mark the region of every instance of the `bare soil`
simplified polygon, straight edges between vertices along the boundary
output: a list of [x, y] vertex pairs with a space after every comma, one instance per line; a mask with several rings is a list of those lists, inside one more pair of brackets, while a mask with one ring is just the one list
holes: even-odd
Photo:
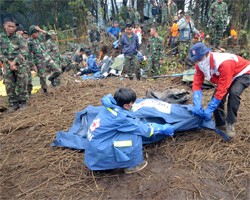
[[[100, 100], [104, 94], [113, 93], [119, 87], [129, 87], [135, 90], [139, 98], [143, 97], [148, 89], [153, 89], [162, 91], [170, 87], [174, 88], [192, 90], [186, 85], [182, 85], [180, 78], [171, 78], [141, 81], [119, 80], [119, 78], [108, 78], [104, 80], [91, 80], [78, 83], [64, 74], [64, 81], [61, 87], [50, 88], [48, 97], [40, 91], [31, 97], [28, 108], [23, 111], [17, 111], [10, 114], [6, 112], [0, 113], [0, 139], [1, 143], [0, 166], [1, 194], [0, 199], [66, 199], [170, 199], [223, 199], [227, 200], [236, 199], [250, 199], [249, 163], [250, 121], [250, 88], [244, 91], [238, 116], [238, 121], [236, 125], [237, 137], [231, 142], [225, 142], [211, 130], [193, 130], [176, 134], [174, 138], [168, 138], [155, 144], [145, 146], [144, 151], [148, 161], [148, 166], [140, 172], [129, 175], [124, 174], [122, 169], [102, 172], [93, 172], [88, 170], [83, 163], [84, 152], [62, 148], [50, 148], [57, 131], [66, 130], [71, 127], [75, 113], [90, 104], [95, 105], [101, 105]], [[204, 105], [211, 97], [213, 90], [204, 90]], [[6, 99], [1, 98], [4, 102]]]

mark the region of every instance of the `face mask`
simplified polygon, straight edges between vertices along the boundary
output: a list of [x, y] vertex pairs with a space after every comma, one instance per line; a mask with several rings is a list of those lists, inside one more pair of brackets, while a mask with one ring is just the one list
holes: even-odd
[[178, 21], [179, 20], [174, 20], [174, 23], [177, 23]]
[[210, 53], [204, 60], [199, 62], [198, 65], [199, 69], [203, 72], [204, 76], [209, 80], [211, 79], [210, 70]]

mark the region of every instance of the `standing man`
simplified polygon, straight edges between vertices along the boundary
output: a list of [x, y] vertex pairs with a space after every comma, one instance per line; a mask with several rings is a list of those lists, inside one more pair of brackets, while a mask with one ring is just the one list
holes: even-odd
[[138, 67], [137, 53], [139, 49], [139, 40], [137, 35], [132, 32], [132, 28], [131, 24], [127, 24], [126, 26], [125, 33], [122, 35], [120, 45], [121, 43], [121, 48], [125, 58], [124, 68], [125, 74], [126, 72], [128, 76], [131, 81], [133, 78], [133, 73], [135, 74], [137, 79], [140, 79], [139, 66]]
[[46, 67], [47, 67], [52, 71], [53, 71], [52, 75], [48, 78], [53, 86], [57, 86], [55, 84], [55, 80], [61, 75], [61, 71], [59, 66], [52, 60], [50, 56], [45, 50], [45, 49], [42, 44], [42, 40], [43, 36], [42, 34], [47, 34], [47, 32], [34, 25], [30, 25], [29, 30], [30, 38], [28, 42], [30, 52], [34, 61], [34, 63], [37, 68], [37, 74], [40, 79], [40, 83], [43, 90], [45, 94], [48, 94], [48, 89], [46, 81]]
[[95, 23], [95, 18], [91, 13], [90, 11], [87, 11], [87, 16], [88, 30], [91, 30], [93, 23]]
[[149, 41], [146, 50], [145, 55], [148, 55], [148, 67], [150, 71], [150, 76], [152, 72], [156, 76], [160, 74], [159, 73], [160, 63], [163, 59], [162, 54], [163, 56], [163, 49], [164, 39], [159, 36], [156, 28], [154, 27], [153, 26], [150, 30], [150, 34], [151, 36], [149, 39]]
[[179, 48], [178, 48], [181, 61], [184, 63], [187, 63], [188, 61], [188, 54], [191, 42], [192, 36], [194, 34], [199, 34], [199, 32], [195, 27], [193, 22], [191, 18], [192, 12], [193, 11], [188, 10], [187, 12], [186, 10], [185, 16], [178, 21], [179, 34]]
[[28, 94], [27, 89], [28, 77], [26, 68], [26, 64], [27, 48], [27, 44], [22, 36], [16, 34], [16, 23], [15, 19], [11, 18], [5, 18], [4, 21], [4, 31], [0, 35], [0, 59], [4, 64], [4, 79], [8, 100], [9, 105], [10, 107], [9, 112], [13, 112], [19, 108], [23, 110], [27, 107]]
[[92, 27], [89, 33], [89, 39], [91, 46], [91, 50], [94, 54], [95, 56], [99, 55], [100, 48], [100, 44], [99, 43], [101, 39], [101, 35], [99, 31], [96, 23], [95, 22], [92, 26]]
[[225, 49], [221, 49], [220, 45], [222, 40], [224, 30], [226, 29], [228, 17], [228, 7], [226, 3], [221, 0], [216, 0], [211, 6], [208, 13], [208, 16], [211, 24], [210, 29], [211, 32], [210, 33], [211, 38], [210, 45], [220, 50], [224, 50]]
[[[46, 44], [47, 54], [49, 54], [51, 58], [60, 68], [61, 69], [62, 58], [59, 50], [58, 43], [56, 41], [57, 33], [53, 30], [51, 30], [47, 33], [49, 33], [50, 36], [51, 34], [51, 38], [46, 41]], [[58, 76], [57, 79], [55, 81], [55, 85], [60, 84], [60, 81]]]
[[174, 19], [172, 18], [177, 15], [177, 6], [174, 1], [175, 0], [171, 0], [169, 6], [168, 4], [169, 10], [169, 16], [170, 20], [169, 18], [170, 22]]
[[166, 3], [164, 2], [161, 9], [162, 13], [162, 14], [161, 24], [163, 25], [167, 24], [167, 27], [169, 25], [168, 18], [168, 8]]
[[[250, 61], [246, 60], [239, 56], [233, 54], [225, 53], [211, 52], [210, 53], [211, 49], [206, 47], [203, 43], [197, 43], [191, 47], [190, 52], [190, 58], [195, 64], [196, 72], [194, 76], [193, 87], [192, 86], [193, 94], [193, 104], [194, 102], [193, 114], [199, 116], [204, 119], [211, 119], [212, 114], [214, 111], [215, 122], [217, 127], [222, 130], [225, 130], [230, 139], [235, 137], [235, 124], [240, 103], [240, 96], [245, 89], [250, 85]], [[212, 99], [209, 103], [206, 109], [202, 109], [202, 92], [201, 88], [205, 78], [213, 83], [217, 85], [215, 92]], [[228, 94], [227, 110], [227, 114], [225, 114], [224, 107], [227, 96]]]

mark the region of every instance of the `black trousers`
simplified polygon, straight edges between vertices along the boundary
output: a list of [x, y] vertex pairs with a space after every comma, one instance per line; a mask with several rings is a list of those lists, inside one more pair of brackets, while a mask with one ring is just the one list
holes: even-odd
[[[229, 89], [228, 92], [223, 98], [221, 102], [217, 108], [214, 112], [214, 115], [216, 126], [222, 126], [226, 124], [226, 122], [228, 123], [232, 123], [236, 122], [237, 118], [237, 114], [240, 104], [240, 100], [241, 100], [240, 96], [245, 89], [250, 85], [250, 74], [245, 74], [243, 75], [238, 77], [234, 80]], [[227, 109], [227, 113], [225, 113], [224, 108], [227, 97], [228, 95]]]

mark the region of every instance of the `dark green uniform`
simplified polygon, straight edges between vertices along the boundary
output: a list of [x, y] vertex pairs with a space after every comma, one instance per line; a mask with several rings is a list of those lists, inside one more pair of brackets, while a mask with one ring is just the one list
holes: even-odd
[[[8, 37], [6, 33], [4, 32], [0, 34], [0, 59], [4, 64], [4, 80], [6, 88], [7, 98], [8, 96], [8, 102], [11, 107], [19, 105], [26, 104], [28, 97], [27, 86], [28, 78], [27, 74], [26, 65], [27, 44], [24, 39], [20, 36], [16, 34], [14, 34]], [[17, 71], [12, 71], [8, 62], [9, 61], [15, 61], [17, 67]]]
[[167, 27], [169, 25], [168, 14], [168, 7], [164, 4], [161, 9], [162, 13], [161, 11], [162, 14], [161, 15], [162, 18], [161, 19], [161, 24], [163, 25], [167, 24]]
[[46, 91], [47, 91], [46, 77], [46, 67], [48, 67], [49, 71], [53, 71], [53, 73], [49, 78], [49, 80], [51, 80], [53, 86], [53, 84], [54, 80], [58, 77], [60, 76], [61, 72], [60, 68], [52, 59], [50, 55], [45, 51], [45, 47], [43, 43], [42, 45], [42, 37], [35, 39], [30, 38], [28, 42], [29, 46], [29, 50], [31, 54], [34, 61], [36, 67], [37, 67], [38, 72], [37, 74], [40, 79], [40, 83], [43, 90]]
[[225, 2], [219, 3], [217, 1], [213, 3], [210, 8], [208, 14], [211, 25], [210, 30], [211, 41], [210, 43], [211, 45], [215, 45], [216, 47], [220, 47], [220, 44], [222, 40], [224, 30], [227, 24], [228, 14], [228, 8], [226, 3]]
[[161, 58], [162, 60], [163, 50], [163, 46], [164, 40], [160, 36], [156, 37], [152, 36], [149, 38], [149, 42], [147, 46], [145, 54], [148, 58], [148, 67], [151, 73], [149, 74], [150, 76], [152, 72], [155, 75], [159, 75], [160, 61]]

